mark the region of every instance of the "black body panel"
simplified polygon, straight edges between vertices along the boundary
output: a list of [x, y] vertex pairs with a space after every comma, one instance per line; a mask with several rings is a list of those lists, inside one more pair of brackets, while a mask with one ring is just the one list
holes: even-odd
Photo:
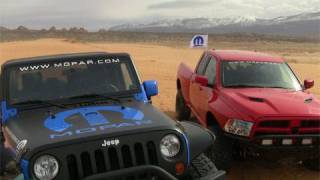
[[[128, 108], [133, 108], [143, 112], [144, 116], [143, 120], [147, 120], [151, 122], [150, 124], [144, 124], [137, 126], [128, 125], [127, 127], [111, 128], [100, 130], [99, 126], [91, 127], [85, 120], [80, 117], [77, 119], [72, 119], [68, 122], [73, 126], [62, 132], [55, 132], [45, 127], [43, 122], [50, 116], [48, 112], [49, 110], [51, 114], [56, 114], [63, 111], [68, 111], [65, 109], [60, 109], [55, 107], [23, 111], [13, 118], [6, 122], [5, 126], [20, 140], [26, 139], [28, 142], [27, 148], [32, 151], [32, 153], [46, 149], [52, 148], [63, 145], [91, 140], [101, 136], [106, 137], [146, 132], [158, 130], [175, 129], [177, 124], [167, 116], [159, 111], [150, 104], [141, 102], [133, 101], [123, 105]], [[112, 122], [127, 123], [131, 122], [123, 119], [122, 120], [121, 113], [113, 112], [108, 112], [106, 111], [104, 115]], [[96, 131], [85, 133], [76, 134], [75, 132], [87, 128], [96, 128]], [[54, 140], [49, 137], [53, 134], [67, 134], [63, 136], [57, 136]], [[116, 106], [113, 104], [105, 104], [100, 106]], [[72, 135], [65, 133], [67, 132], [72, 132]], [[93, 106], [87, 106], [88, 108], [97, 106], [91, 105]], [[30, 153], [26, 155], [30, 158]], [[75, 107], [70, 109], [76, 109]]]

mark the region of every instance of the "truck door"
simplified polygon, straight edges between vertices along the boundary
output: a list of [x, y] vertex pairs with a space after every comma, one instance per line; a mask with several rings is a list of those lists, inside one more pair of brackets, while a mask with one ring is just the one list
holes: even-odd
[[217, 62], [215, 58], [214, 57], [210, 57], [210, 59], [205, 69], [204, 74], [208, 79], [208, 85], [206, 86], [201, 86], [200, 85], [198, 94], [199, 104], [197, 105], [197, 109], [196, 111], [198, 112], [201, 119], [205, 119], [208, 111], [208, 103], [212, 98], [213, 91], [216, 81], [216, 76]]
[[199, 99], [199, 93], [202, 93], [202, 88], [200, 84], [195, 81], [196, 76], [203, 76], [205, 72], [206, 67], [209, 61], [210, 57], [209, 55], [204, 54], [197, 67], [195, 72], [192, 76], [191, 78], [190, 89], [190, 99], [191, 105], [193, 110], [196, 111], [195, 114], [197, 117], [199, 116], [198, 107], [202, 102], [200, 102], [204, 100]]

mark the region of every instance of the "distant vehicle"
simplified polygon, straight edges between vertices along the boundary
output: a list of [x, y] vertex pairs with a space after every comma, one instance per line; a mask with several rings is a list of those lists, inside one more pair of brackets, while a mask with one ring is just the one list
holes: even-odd
[[194, 72], [184, 64], [181, 64], [178, 70], [177, 81], [176, 112], [180, 121], [189, 119], [191, 112], [200, 124], [214, 132], [217, 138], [211, 152], [212, 158], [218, 168], [228, 169], [234, 157], [244, 156], [248, 152], [257, 152], [261, 154], [276, 152], [283, 152], [295, 156], [298, 160], [302, 160], [304, 165], [309, 168], [319, 170], [320, 156], [320, 101], [307, 90], [314, 85], [314, 80], [305, 80], [303, 86], [287, 64], [280, 58], [273, 57], [265, 54], [255, 52], [228, 50], [209, 50], [204, 52]]
[[4, 150], [9, 150], [11, 155], [20, 167], [22, 174], [17, 178], [46, 180], [55, 179], [84, 179], [88, 180], [103, 179], [165, 179], [222, 179], [225, 173], [217, 170], [212, 162], [203, 152], [211, 146], [214, 139], [214, 135], [199, 125], [174, 121], [151, 105], [151, 97], [157, 95], [158, 89], [156, 81], [146, 81], [141, 84], [130, 56], [125, 53], [85, 53], [28, 58], [8, 61], [2, 65], [1, 74], [1, 136], [1, 169], [3, 174], [5, 162], [9, 154], [4, 154]]

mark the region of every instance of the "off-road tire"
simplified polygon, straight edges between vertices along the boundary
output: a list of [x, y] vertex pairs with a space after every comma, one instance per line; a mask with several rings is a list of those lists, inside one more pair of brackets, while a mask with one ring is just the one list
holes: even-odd
[[208, 176], [208, 175], [216, 173], [218, 171], [214, 163], [204, 154], [200, 154], [200, 155], [196, 157], [196, 158], [192, 160], [191, 165], [189, 170], [189, 174], [191, 179], [197, 179]]
[[1, 138], [0, 143], [0, 176], [3, 176], [5, 171], [6, 160], [5, 156], [5, 152], [3, 140]]
[[223, 170], [228, 171], [230, 168], [231, 164], [233, 160], [233, 149], [232, 151], [233, 144], [231, 140], [225, 136], [220, 128], [221, 127], [215, 126], [213, 127], [207, 127], [215, 134], [216, 138], [216, 139], [212, 146], [211, 146], [207, 152], [208, 157], [213, 161], [217, 168]]
[[306, 167], [308, 169], [315, 171], [320, 171], [320, 158], [315, 158], [311, 159], [303, 160], [302, 162], [305, 168]]
[[188, 120], [190, 117], [190, 113], [191, 113], [190, 109], [186, 104], [183, 96], [182, 93], [182, 92], [180, 88], [177, 92], [176, 97], [176, 112], [177, 118], [179, 121]]

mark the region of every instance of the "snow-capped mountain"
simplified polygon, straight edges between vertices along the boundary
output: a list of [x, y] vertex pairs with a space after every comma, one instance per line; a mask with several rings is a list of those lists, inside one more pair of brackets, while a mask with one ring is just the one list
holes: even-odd
[[320, 34], [320, 12], [314, 12], [312, 13], [303, 13], [295, 15], [289, 16], [281, 16], [276, 18], [270, 19], [261, 19], [254, 17], [247, 16], [224, 18], [200, 18], [178, 19], [166, 19], [155, 21], [150, 23], [134, 24], [124, 24], [112, 27], [108, 30], [115, 31], [127, 31], [150, 32], [188, 32], [211, 33], [232, 33], [236, 32], [257, 33], [267, 34], [284, 35], [303, 36], [307, 35], [316, 36]]
[[270, 20], [271, 22], [278, 23], [288, 22], [301, 21], [318, 20], [320, 20], [320, 12], [315, 12], [313, 13], [302, 13], [297, 15], [289, 16], [281, 16]]
[[164, 27], [184, 27], [188, 29], [200, 29], [219, 26], [224, 25], [238, 24], [243, 25], [248, 25], [253, 24], [257, 21], [255, 17], [236, 17], [234, 18], [199, 18], [177, 19], [164, 19], [144, 24], [124, 24], [116, 26], [111, 27], [109, 30], [119, 31], [128, 30], [149, 28]]

